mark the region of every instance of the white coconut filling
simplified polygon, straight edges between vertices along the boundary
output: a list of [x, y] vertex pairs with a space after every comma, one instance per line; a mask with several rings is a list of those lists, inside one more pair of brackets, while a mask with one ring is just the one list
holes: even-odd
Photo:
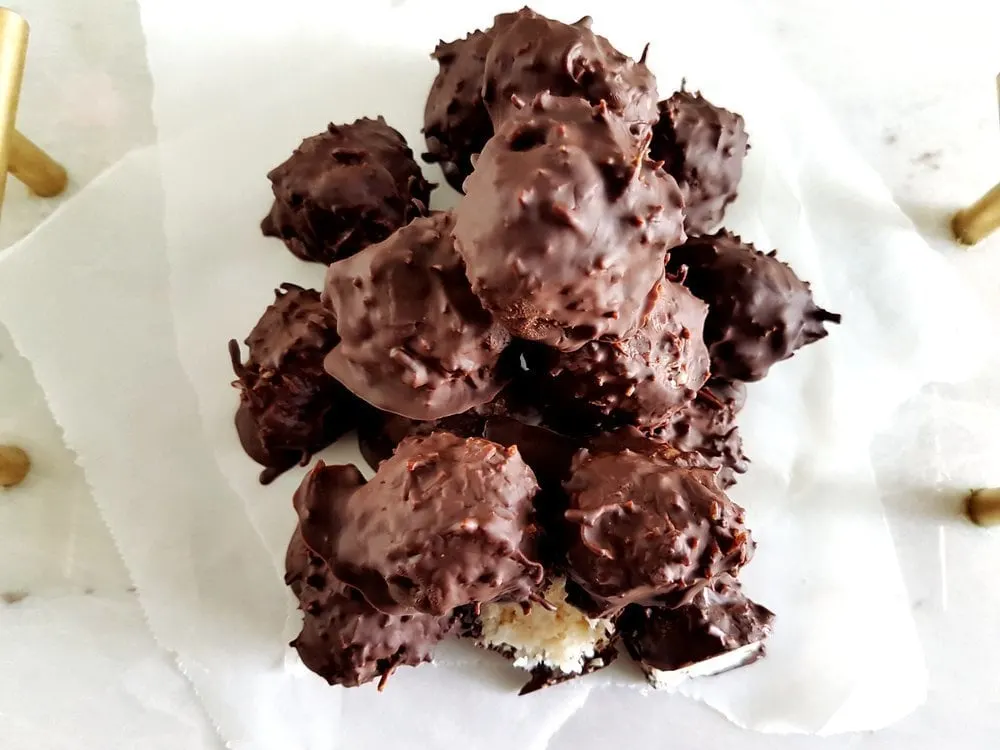
[[658, 670], [644, 665], [643, 667], [649, 682], [655, 689], [673, 690], [688, 679], [716, 675], [743, 666], [752, 661], [759, 653], [764, 645], [764, 641], [758, 641], [680, 669], [670, 671]]
[[545, 599], [556, 608], [550, 611], [535, 603], [526, 615], [520, 604], [502, 603], [490, 603], [482, 606], [480, 617], [482, 633], [478, 641], [479, 645], [512, 653], [514, 666], [527, 670], [543, 665], [567, 674], [581, 673], [588, 661], [607, 645], [615, 629], [610, 620], [589, 618], [566, 601], [565, 580], [560, 578], [554, 581], [544, 593]]

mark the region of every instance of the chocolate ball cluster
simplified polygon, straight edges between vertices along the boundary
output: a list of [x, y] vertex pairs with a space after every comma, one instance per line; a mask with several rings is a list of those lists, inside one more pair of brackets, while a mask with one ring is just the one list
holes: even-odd
[[367, 483], [355, 467], [316, 465], [294, 495], [298, 524], [286, 560], [287, 582], [301, 603], [304, 630], [293, 643], [307, 666], [334, 684], [383, 683], [396, 667], [428, 661], [441, 638], [467, 637], [530, 670], [533, 690], [610, 664], [619, 641], [657, 686], [699, 667], [724, 669], [758, 658], [774, 616], [744, 596], [737, 577], [756, 549], [743, 511], [725, 492], [748, 467], [736, 421], [746, 397], [745, 383], [763, 378], [771, 366], [826, 335], [824, 324], [840, 318], [816, 305], [809, 287], [786, 264], [716, 227], [736, 194], [748, 145], [742, 118], [684, 90], [657, 104], [656, 81], [643, 59], [633, 61], [592, 30], [589, 17], [568, 25], [525, 9], [498, 16], [491, 28], [439, 45], [432, 55], [440, 67], [424, 109], [428, 156], [464, 194], [453, 212], [428, 210], [429, 186], [400, 135], [382, 120], [363, 119], [311, 138], [270, 175], [276, 202], [264, 226], [302, 258], [330, 263], [322, 293], [285, 285], [248, 338], [248, 361], [230, 344], [241, 396], [236, 422], [243, 445], [271, 478], [353, 429], [374, 475]]

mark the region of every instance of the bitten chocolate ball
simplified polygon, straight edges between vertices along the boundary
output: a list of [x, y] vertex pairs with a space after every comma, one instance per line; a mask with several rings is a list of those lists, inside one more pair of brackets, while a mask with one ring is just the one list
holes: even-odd
[[430, 163], [439, 163], [449, 184], [462, 193], [464, 181], [473, 170], [471, 158], [480, 152], [493, 133], [493, 125], [482, 98], [482, 85], [487, 55], [498, 33], [520, 17], [520, 13], [499, 14], [490, 29], [474, 31], [462, 39], [439, 43], [431, 57], [439, 63], [439, 70], [427, 98], [424, 114], [424, 131], [428, 151], [422, 157]]
[[359, 406], [357, 399], [323, 369], [323, 360], [338, 341], [335, 316], [322, 305], [319, 292], [284, 283], [276, 292], [275, 303], [269, 306], [246, 340], [249, 351], [247, 363], [241, 363], [239, 345], [230, 340], [230, 353], [237, 380], [233, 383], [240, 390], [240, 402], [235, 421], [241, 443], [250, 457], [267, 468], [260, 476], [265, 484], [296, 463], [306, 464], [311, 456], [355, 427]]
[[731, 502], [715, 483], [713, 472], [676, 466], [657, 456], [622, 450], [616, 453], [581, 452], [575, 459], [572, 474], [565, 486], [570, 505], [565, 515], [569, 536], [567, 559], [568, 574], [591, 601], [579, 603], [594, 616], [605, 616], [631, 603], [650, 603], [660, 598], [675, 595], [724, 573], [734, 574], [752, 558], [754, 544], [745, 525], [743, 509]]
[[636, 330], [652, 289], [663, 273], [662, 261], [668, 249], [683, 241], [682, 197], [672, 177], [652, 165], [636, 147], [623, 120], [603, 106], [592, 106], [583, 100], [542, 95], [506, 120], [484, 149], [466, 185], [467, 194], [456, 209], [455, 245], [464, 259], [473, 290], [513, 335], [570, 352], [599, 337], [624, 338]]
[[824, 310], [815, 304], [809, 284], [801, 280], [789, 266], [776, 258], [776, 251], [764, 254], [734, 235], [723, 230], [715, 234], [694, 238], [671, 252], [668, 269], [679, 273], [682, 266], [688, 268], [684, 285], [710, 306], [703, 334], [711, 355], [712, 376], [745, 381], [755, 381], [763, 378], [774, 363], [790, 358], [797, 349], [826, 337], [825, 322], [839, 323], [842, 316]]
[[[298, 598], [303, 615], [303, 629], [290, 645], [296, 649], [305, 665], [333, 685], [356, 686], [381, 678], [380, 688], [394, 669], [400, 666], [415, 666], [431, 660], [434, 646], [455, 629], [455, 618], [420, 614], [398, 616], [381, 613], [366, 602], [360, 593], [336, 580], [325, 563], [307, 547], [297, 529], [290, 542], [286, 557], [286, 582]], [[347, 470], [353, 467], [329, 467]]]
[[414, 419], [429, 420], [459, 413], [491, 400], [504, 385], [499, 359], [509, 340], [509, 335], [480, 304], [470, 287], [461, 258], [454, 250], [452, 235], [453, 220], [450, 213], [441, 213], [415, 220], [384, 241], [329, 267], [324, 295], [336, 315], [341, 340], [326, 358], [325, 369], [353, 392], [376, 407]]
[[273, 208], [260, 225], [264, 234], [281, 238], [292, 253], [304, 260], [328, 264], [351, 255], [374, 243], [381, 241], [415, 217], [425, 215], [432, 186], [423, 177], [402, 135], [380, 117], [375, 120], [363, 118], [346, 125], [329, 125], [327, 131], [305, 139], [287, 160], [268, 174], [274, 196]]
[[498, 600], [524, 601], [534, 594], [544, 575], [541, 566], [534, 561], [535, 531], [532, 522], [532, 499], [539, 488], [533, 474], [514, 449], [507, 449], [490, 441], [438, 432], [426, 437], [404, 439], [392, 457], [381, 464], [373, 479], [347, 496], [327, 488], [322, 464], [310, 473], [293, 498], [306, 544], [328, 563], [336, 578], [359, 590], [370, 604], [388, 614], [424, 613], [442, 616], [463, 605]]
[[681, 90], [659, 104], [660, 120], [654, 128], [650, 149], [652, 158], [663, 161], [665, 169], [677, 180], [685, 198], [685, 231], [692, 236], [712, 231], [722, 220], [727, 206], [735, 200], [748, 147], [748, 139], [742, 116], [716, 106], [697, 93]]
[[619, 632], [629, 653], [640, 664], [654, 687], [667, 687], [686, 671], [689, 676], [715, 674], [756, 661], [763, 653], [764, 642], [771, 633], [775, 616], [769, 610], [746, 597], [737, 580], [728, 575], [722, 575], [689, 597], [677, 607], [628, 607], [618, 621]]
[[530, 678], [518, 694], [523, 695], [585, 675], [609, 666], [617, 657], [615, 626], [612, 621], [590, 618], [566, 601], [565, 579], [556, 578], [545, 586], [543, 596], [546, 606], [532, 606], [529, 610], [516, 603], [487, 603], [480, 608], [479, 617], [473, 623], [469, 634], [479, 647], [494, 651], [511, 661], [516, 668], [530, 672]]
[[636, 137], [643, 138], [658, 118], [655, 78], [642, 59], [638, 62], [620, 52], [604, 37], [594, 34], [591, 28], [592, 19], [588, 16], [570, 25], [546, 18], [526, 8], [518, 12], [518, 17], [498, 34], [487, 55], [483, 83], [483, 98], [495, 126], [499, 127], [516, 108], [512, 100], [530, 101], [534, 96], [546, 91], [556, 96], [580, 97], [595, 105], [603, 100], [610, 110], [623, 118]]
[[708, 307], [681, 286], [666, 280], [658, 283], [651, 297], [651, 308], [643, 317], [637, 330], [628, 337], [617, 341], [591, 341], [572, 353], [547, 350], [536, 352], [542, 360], [541, 369], [549, 376], [543, 379], [547, 395], [558, 405], [554, 410], [573, 411], [575, 420], [586, 419], [588, 411], [596, 416], [595, 422], [610, 425], [630, 424], [649, 429], [662, 426], [691, 400], [708, 378], [709, 356], [702, 338], [702, 331]]
[[743, 452], [742, 441], [735, 420], [745, 401], [747, 389], [742, 382], [714, 379], [709, 381], [696, 397], [675, 414], [667, 424], [653, 431], [653, 437], [667, 442], [683, 452], [698, 454], [704, 458], [706, 467], [719, 470], [717, 480], [723, 489], [727, 489], [736, 483], [735, 475], [745, 473], [750, 463]]

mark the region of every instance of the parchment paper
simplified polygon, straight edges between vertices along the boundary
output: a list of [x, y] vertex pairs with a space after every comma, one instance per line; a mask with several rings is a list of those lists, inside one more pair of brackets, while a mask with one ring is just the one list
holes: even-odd
[[131, 155], [62, 208], [36, 232], [0, 257], [0, 314], [19, 350], [30, 360], [69, 445], [75, 452], [134, 582], [154, 636], [175, 657], [225, 740], [234, 747], [289, 748], [329, 747], [338, 725], [339, 692], [318, 689], [317, 681], [298, 679], [283, 667], [282, 635], [287, 612], [280, 579], [267, 559], [237, 497], [222, 478], [200, 427], [196, 401], [177, 358], [167, 293], [168, 271], [163, 251], [162, 202], [157, 152], [151, 148]]
[[[747, 507], [762, 550], [745, 576], [750, 591], [782, 614], [768, 661], [744, 671], [684, 686], [681, 691], [704, 700], [741, 724], [763, 730], [828, 732], [879, 726], [917, 703], [925, 688], [919, 652], [867, 455], [872, 430], [922, 380], [949, 375], [937, 368], [940, 351], [929, 345], [952, 327], [924, 305], [942, 262], [918, 242], [899, 212], [824, 123], [821, 114], [797, 88], [752, 59], [734, 66], [736, 54], [695, 55], [695, 33], [675, 44], [653, 46], [649, 60], [665, 91], [679, 83], [671, 71], [683, 71], [690, 84], [747, 116], [753, 143], [741, 199], [726, 223], [763, 247], [781, 247], [783, 256], [813, 284], [820, 302], [844, 312], [849, 323], [827, 342], [776, 368], [773, 376], [752, 388], [743, 423], [753, 470], [732, 495]], [[226, 476], [246, 502], [252, 520], [278, 565], [295, 519], [285, 504], [274, 503], [275, 496], [290, 497], [301, 472], [285, 476], [278, 487], [259, 488], [253, 468], [236, 442], [231, 424], [235, 396], [222, 393], [229, 364], [209, 349], [215, 341], [244, 336], [269, 300], [276, 278], [316, 287], [323, 270], [299, 262], [242, 217], [264, 215], [271, 199], [263, 173], [283, 159], [303, 134], [319, 131], [326, 120], [343, 121], [380, 112], [419, 149], [422, 100], [436, 69], [425, 55], [441, 32], [442, 18], [419, 4], [369, 12], [349, 28], [330, 33], [323, 54], [282, 52], [282, 65], [300, 65], [295, 87], [255, 86], [255, 100], [226, 101], [229, 118], [218, 134], [188, 129], [164, 146], [168, 249], [181, 358], [197, 391], [206, 427]], [[641, 47], [633, 29], [605, 6], [603, 15], [594, 9], [598, 28], [626, 49]], [[499, 6], [461, 13], [462, 30], [485, 22]], [[158, 94], [158, 112], [170, 127], [172, 84]], [[209, 221], [205, 206], [215, 204], [225, 194], [224, 216]], [[346, 440], [329, 458], [358, 461]], [[262, 66], [266, 44], [240, 62]], [[565, 4], [548, 4], [549, 12], [573, 20]], [[442, 187], [435, 201], [448, 206], [455, 197]], [[919, 256], [927, 276], [908, 271]], [[225, 130], [240, 132], [220, 147]], [[597, 685], [611, 676], [602, 673], [588, 682]], [[730, 48], [723, 29], [717, 46]], [[231, 92], [244, 73], [233, 72]]]
[[[371, 747], [395, 739], [413, 748], [473, 742], [475, 747], [543, 747], [556, 731], [571, 731], [577, 709], [614, 707], [629, 736], [669, 745], [669, 735], [652, 726], [631, 726], [623, 710], [677, 699], [599, 684], [639, 684], [627, 666], [523, 699], [513, 697], [514, 678], [500, 661], [459, 648], [446, 650], [440, 666], [399, 672], [386, 692], [328, 690], [284, 649], [291, 604], [276, 572], [293, 519], [288, 500], [296, 475], [263, 491], [254, 484], [255, 466], [240, 454], [230, 424], [236, 394], [230, 390], [224, 340], [245, 335], [281, 280], [318, 283], [323, 271], [294, 261], [276, 242], [258, 237], [256, 225], [269, 203], [265, 171], [326, 122], [381, 112], [419, 149], [419, 112], [434, 68], [425, 56], [437, 35], [454, 36], [489, 19], [492, 8], [441, 11], [431, 25], [421, 8], [366, 4], [361, 21], [335, 24], [329, 16], [282, 15], [266, 33], [252, 3], [222, 34], [180, 24], [184, 3], [174, 3], [173, 25], [148, 26], [161, 126], [172, 138], [156, 153], [131, 158], [0, 263], [0, 314], [37, 372], [140, 590], [153, 633], [177, 658], [227, 742], [240, 747]], [[753, 467], [732, 495], [747, 507], [760, 551], [746, 573], [747, 589], [781, 617], [768, 659], [746, 670], [686, 685], [684, 690], [756, 730], [824, 733], [878, 728], [913, 709], [926, 689], [921, 657], [872, 475], [867, 448], [874, 430], [921, 382], [966, 376], [976, 317], [946, 265], [921, 242], [876, 179], [835, 133], [810, 95], [785, 75], [741, 48], [740, 66], [689, 54], [683, 43], [650, 53], [665, 94], [681, 72], [719, 102], [745, 112], [754, 142], [741, 199], [726, 222], [761, 245], [774, 246], [813, 284], [820, 302], [845, 314], [845, 325], [753, 387], [742, 424]], [[629, 51], [645, 30], [595, 6], [598, 29]], [[207, 90], [219, 94], [213, 111], [192, 127], [173, 106]], [[279, 51], [293, 74], [264, 76], [259, 87], [235, 95], [238, 74], [272, 69]], [[220, 66], [198, 64], [210, 48]], [[542, 4], [541, 9], [568, 20], [574, 15]], [[166, 211], [159, 214], [161, 172]], [[145, 2], [144, 21], [158, 4]], [[307, 52], [318, 69], [301, 64]], [[212, 3], [202, 3], [211, 25]]]

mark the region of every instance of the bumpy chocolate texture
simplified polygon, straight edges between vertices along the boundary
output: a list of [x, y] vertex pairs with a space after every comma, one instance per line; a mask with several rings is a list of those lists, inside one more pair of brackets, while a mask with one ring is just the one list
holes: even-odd
[[[357, 591], [342, 584], [333, 577], [327, 565], [305, 545], [300, 532], [296, 529], [287, 551], [285, 580], [299, 600], [303, 616], [302, 632], [290, 643], [298, 652], [304, 664], [332, 684], [356, 686], [378, 678], [384, 679], [398, 666], [414, 666], [431, 660], [433, 648], [443, 637], [455, 629], [455, 618], [418, 614], [403, 616], [387, 615], [372, 608]], [[353, 467], [326, 467], [329, 472], [337, 472], [345, 490], [351, 489]]]
[[455, 252], [452, 237], [453, 220], [450, 213], [440, 213], [417, 219], [393, 234], [390, 238], [328, 268], [324, 297], [336, 314], [341, 341], [326, 358], [325, 369], [357, 395], [380, 409], [427, 421], [455, 414], [491, 400], [504, 385], [498, 362], [510, 338], [472, 293], [461, 258]]
[[363, 118], [346, 125], [329, 125], [327, 131], [304, 140], [288, 159], [269, 173], [274, 199], [272, 209], [261, 225], [264, 235], [280, 237], [290, 251], [303, 260], [327, 263], [352, 255], [370, 244], [381, 241], [416, 216], [424, 216], [432, 187], [423, 177], [402, 135], [380, 117], [375, 120]]
[[842, 318], [815, 305], [809, 284], [799, 279], [789, 266], [776, 258], [776, 252], [764, 254], [734, 235], [723, 230], [715, 234], [693, 238], [671, 252], [668, 269], [678, 273], [682, 266], [687, 268], [685, 284], [695, 295], [709, 304], [709, 311], [704, 330], [705, 342], [709, 345], [712, 376], [753, 382], [764, 377], [772, 365], [790, 357], [801, 347], [824, 338], [828, 333], [823, 324], [827, 322], [839, 323]]
[[600, 105], [592, 106], [583, 100], [542, 95], [510, 117], [487, 144], [466, 184], [467, 193], [456, 209], [455, 244], [465, 261], [473, 290], [513, 335], [571, 351], [598, 337], [625, 337], [636, 329], [652, 288], [662, 276], [665, 252], [684, 240], [681, 196], [674, 179], [645, 159], [631, 138], [623, 120]]
[[359, 449], [364, 459], [372, 469], [377, 471], [382, 462], [390, 458], [399, 444], [408, 437], [427, 436], [434, 432], [448, 432], [461, 437], [483, 437], [485, 430], [485, 419], [473, 411], [436, 420], [415, 420], [379, 410], [370, 410], [358, 423], [357, 432]]
[[[629, 606], [619, 620], [618, 627], [627, 650], [646, 670], [675, 671], [754, 644], [761, 644], [771, 633], [775, 614], [745, 597], [736, 579], [724, 574], [699, 590], [676, 608]], [[754, 649], [748, 653], [742, 664], [750, 663], [762, 655], [762, 649]]]
[[473, 170], [471, 158], [480, 152], [493, 133], [493, 126], [482, 98], [482, 85], [487, 55], [499, 31], [521, 16], [517, 12], [497, 15], [490, 29], [474, 31], [462, 39], [439, 43], [431, 56], [439, 63], [439, 72], [433, 83], [426, 102], [424, 114], [424, 131], [428, 151], [422, 157], [430, 163], [439, 163], [448, 182], [458, 191], [462, 192], [464, 181]]
[[748, 147], [748, 139], [742, 116], [715, 106], [698, 94], [681, 90], [659, 104], [660, 120], [654, 128], [650, 149], [653, 158], [664, 162], [664, 167], [677, 181], [685, 197], [685, 231], [691, 235], [703, 234], [712, 230], [722, 221], [727, 206], [735, 200]]
[[534, 476], [515, 451], [483, 439], [464, 439], [443, 432], [404, 440], [390, 459], [382, 463], [372, 480], [349, 495], [328, 490], [322, 465], [308, 475], [294, 498], [303, 536], [308, 546], [327, 562], [338, 579], [359, 590], [370, 604], [388, 614], [424, 613], [442, 616], [463, 605], [502, 599], [521, 602], [532, 596], [543, 577], [542, 567], [533, 561], [535, 530], [532, 523], [532, 500], [538, 489]]
[[483, 98], [495, 126], [499, 127], [516, 107], [511, 98], [529, 102], [535, 95], [547, 91], [556, 96], [581, 97], [595, 105], [603, 101], [611, 111], [623, 117], [635, 135], [641, 139], [658, 119], [656, 81], [642, 59], [636, 62], [613, 47], [607, 39], [592, 32], [590, 16], [569, 25], [547, 18], [525, 8], [518, 13], [518, 18], [498, 33], [486, 59], [483, 83]]
[[322, 305], [319, 292], [284, 283], [276, 292], [276, 300], [265, 312], [246, 340], [249, 350], [248, 362], [241, 365], [239, 347], [235, 341], [230, 341], [230, 352], [237, 378], [234, 384], [240, 391], [240, 403], [236, 417], [236, 426], [242, 445], [250, 457], [267, 468], [260, 477], [265, 484], [282, 471], [298, 463], [306, 464], [311, 455], [325, 447], [355, 426], [358, 409], [356, 398], [323, 370], [323, 360], [337, 342], [335, 316]]
[[649, 429], [664, 426], [675, 413], [691, 401], [708, 378], [709, 356], [701, 335], [708, 307], [680, 285], [664, 280], [654, 287], [650, 309], [644, 316], [637, 330], [626, 339], [615, 341], [593, 341], [572, 352], [546, 351], [540, 355], [543, 360], [542, 369], [550, 376], [544, 379], [547, 394], [556, 403], [573, 412], [578, 420], [587, 409], [595, 414], [597, 422], [612, 425], [630, 424]]
[[618, 452], [581, 452], [574, 461], [572, 475], [565, 485], [570, 505], [565, 515], [568, 530], [567, 573], [591, 601], [578, 604], [592, 615], [606, 616], [631, 603], [650, 603], [679, 595], [683, 591], [725, 573], [735, 574], [752, 556], [754, 544], [745, 525], [743, 509], [730, 501], [715, 483], [713, 472], [676, 466], [657, 455], [643, 455], [626, 449]]
[[523, 460], [533, 471], [542, 489], [561, 492], [561, 484], [568, 476], [572, 460], [582, 444], [579, 440], [556, 432], [541, 423], [541, 416], [528, 405], [510, 397], [509, 388], [489, 403], [461, 414], [430, 421], [419, 421], [384, 412], [374, 411], [358, 421], [357, 429], [359, 448], [368, 465], [377, 470], [381, 462], [391, 457], [397, 446], [407, 437], [428, 435], [436, 431], [448, 432], [461, 437], [481, 437], [508, 448], [516, 445]]
[[704, 458], [706, 467], [719, 470], [717, 480], [722, 488], [726, 489], [736, 483], [735, 474], [746, 473], [749, 463], [743, 451], [742, 442], [735, 420], [745, 401], [746, 389], [742, 382], [714, 379], [709, 381], [696, 397], [675, 414], [667, 424], [652, 433], [657, 439], [665, 441], [684, 453], [696, 453]]

